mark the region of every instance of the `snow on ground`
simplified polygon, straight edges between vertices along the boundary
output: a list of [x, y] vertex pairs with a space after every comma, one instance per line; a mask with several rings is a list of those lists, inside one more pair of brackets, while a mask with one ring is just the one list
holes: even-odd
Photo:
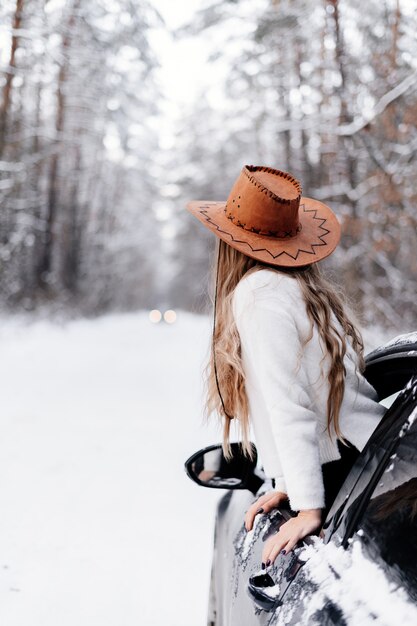
[[25, 325], [16, 318], [0, 320], [0, 376], [1, 382], [0, 457], [0, 624], [7, 626], [204, 626], [206, 615], [215, 503], [223, 491], [199, 488], [184, 475], [183, 461], [196, 450], [221, 439], [217, 429], [202, 426], [202, 366], [207, 354], [211, 327], [207, 318], [180, 312], [176, 324], [151, 324], [145, 312], [104, 316], [95, 320], [78, 320], [57, 324], [41, 320]]
[[[151, 324], [145, 312], [104, 316], [94, 320], [81, 319], [60, 323], [15, 317], [0, 319], [0, 374], [1, 384], [0, 446], [0, 624], [10, 626], [205, 626], [215, 509], [216, 500], [225, 492], [196, 487], [186, 476], [182, 464], [191, 453], [222, 438], [217, 428], [202, 425], [202, 369], [208, 354], [211, 320], [180, 311], [176, 324]], [[382, 342], [373, 335], [368, 349]]]

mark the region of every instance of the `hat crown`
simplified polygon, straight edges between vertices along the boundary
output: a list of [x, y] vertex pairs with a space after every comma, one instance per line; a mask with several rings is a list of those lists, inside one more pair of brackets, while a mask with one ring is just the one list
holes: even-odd
[[227, 218], [231, 220], [235, 225], [255, 233], [276, 238], [288, 238], [295, 237], [301, 229], [299, 217], [299, 209], [302, 190], [300, 182], [289, 173], [263, 166], [246, 165], [242, 169], [229, 194], [224, 210]]
[[301, 267], [309, 265], [327, 257], [334, 251], [340, 239], [341, 227], [336, 216], [329, 206], [319, 200], [303, 196], [299, 181], [288, 173], [265, 166], [244, 165], [226, 201], [198, 200], [187, 202], [187, 209], [207, 228], [232, 247], [252, 258], [279, 267]]

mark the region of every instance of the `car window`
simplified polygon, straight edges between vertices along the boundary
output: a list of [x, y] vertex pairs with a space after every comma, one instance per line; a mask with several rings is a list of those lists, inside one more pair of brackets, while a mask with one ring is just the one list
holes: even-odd
[[414, 377], [407, 386], [398, 396], [392, 406], [388, 410], [381, 423], [372, 435], [354, 466], [336, 498], [323, 527], [326, 541], [332, 538], [346, 546], [349, 539], [356, 530], [371, 497], [378, 484], [382, 481], [381, 475], [391, 464], [390, 456], [395, 453], [400, 440], [400, 434], [411, 417], [416, 406], [417, 382], [417, 377]]
[[399, 442], [387, 465], [371, 495], [357, 531], [372, 557], [380, 562], [381, 566], [388, 570], [391, 578], [405, 588], [414, 601], [417, 600], [417, 442], [417, 406], [403, 426], [399, 434]]

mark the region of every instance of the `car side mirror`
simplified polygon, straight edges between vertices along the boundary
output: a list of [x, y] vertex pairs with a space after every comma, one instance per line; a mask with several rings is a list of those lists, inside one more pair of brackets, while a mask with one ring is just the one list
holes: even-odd
[[231, 443], [232, 453], [232, 458], [228, 461], [224, 456], [221, 444], [209, 446], [193, 454], [185, 463], [185, 469], [188, 476], [199, 485], [204, 487], [226, 489], [247, 489], [256, 493], [265, 480], [262, 477], [262, 473], [256, 470], [257, 460], [257, 451], [256, 446], [252, 443], [250, 444], [253, 452], [253, 458], [251, 459], [245, 455], [239, 442]]

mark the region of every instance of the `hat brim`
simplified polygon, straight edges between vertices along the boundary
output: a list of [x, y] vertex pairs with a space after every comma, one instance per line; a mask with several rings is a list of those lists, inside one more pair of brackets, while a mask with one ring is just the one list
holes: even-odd
[[301, 229], [296, 236], [280, 239], [265, 235], [261, 235], [236, 225], [226, 216], [225, 210], [226, 202], [222, 201], [191, 201], [185, 207], [210, 230], [232, 247], [257, 260], [278, 266], [289, 267], [300, 267], [312, 264], [330, 255], [337, 246], [340, 240], [341, 232], [340, 224], [335, 214], [326, 204], [312, 198], [300, 197], [299, 217]]

